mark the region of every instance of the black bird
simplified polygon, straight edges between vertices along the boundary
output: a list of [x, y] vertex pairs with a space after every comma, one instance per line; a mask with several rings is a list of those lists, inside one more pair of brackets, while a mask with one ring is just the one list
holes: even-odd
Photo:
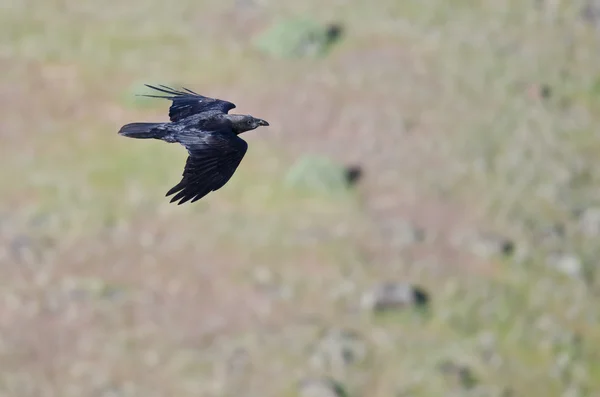
[[158, 139], [170, 143], [178, 142], [187, 149], [189, 156], [186, 162], [182, 180], [165, 194], [168, 196], [177, 193], [170, 202], [179, 200], [178, 205], [189, 201], [194, 202], [202, 198], [212, 191], [216, 191], [225, 185], [235, 172], [246, 152], [249, 145], [237, 135], [261, 126], [269, 126], [269, 122], [247, 115], [227, 114], [237, 106], [230, 102], [201, 95], [185, 88], [181, 92], [162, 85], [158, 87], [147, 85], [145, 86], [169, 95], [141, 95], [148, 97], [168, 99], [172, 101], [169, 111], [170, 122], [158, 123], [141, 122], [124, 125], [118, 132], [122, 136], [141, 139]]

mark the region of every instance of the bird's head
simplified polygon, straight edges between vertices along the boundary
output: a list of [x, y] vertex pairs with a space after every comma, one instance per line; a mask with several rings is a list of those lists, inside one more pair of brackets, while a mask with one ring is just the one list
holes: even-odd
[[267, 121], [254, 117], [250, 115], [230, 115], [229, 117], [232, 123], [234, 131], [238, 134], [248, 131], [253, 130], [261, 126], [269, 126], [269, 123]]

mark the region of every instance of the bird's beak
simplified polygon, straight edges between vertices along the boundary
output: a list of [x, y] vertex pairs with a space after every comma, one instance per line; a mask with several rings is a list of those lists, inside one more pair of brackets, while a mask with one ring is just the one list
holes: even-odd
[[258, 119], [258, 125], [261, 126], [269, 126], [269, 123], [267, 121], [260, 119]]

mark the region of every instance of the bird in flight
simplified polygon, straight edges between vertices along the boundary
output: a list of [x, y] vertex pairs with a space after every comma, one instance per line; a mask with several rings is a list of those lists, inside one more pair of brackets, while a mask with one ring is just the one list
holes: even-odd
[[178, 206], [188, 201], [194, 202], [202, 198], [212, 191], [216, 191], [225, 185], [235, 172], [246, 152], [248, 144], [237, 135], [255, 129], [261, 126], [269, 126], [269, 122], [248, 115], [228, 114], [236, 105], [227, 101], [203, 96], [185, 88], [181, 92], [162, 85], [158, 87], [147, 85], [145, 86], [168, 95], [140, 95], [148, 97], [168, 99], [172, 101], [169, 111], [170, 122], [155, 123], [141, 122], [126, 124], [117, 133], [126, 137], [141, 139], [158, 139], [170, 143], [179, 143], [187, 149], [189, 155], [186, 161], [181, 181], [166, 193], [167, 197], [174, 194], [170, 202], [178, 201]]

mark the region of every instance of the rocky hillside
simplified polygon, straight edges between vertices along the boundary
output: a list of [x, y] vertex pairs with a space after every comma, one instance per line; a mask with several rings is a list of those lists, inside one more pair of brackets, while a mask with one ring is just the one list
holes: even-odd
[[[0, 58], [0, 230], [0, 397], [233, 396], [237, 397], [600, 396], [600, 272], [600, 172], [600, 3], [590, 0], [376, 1], [149, 1], [2, 0]], [[191, 205], [173, 206], [164, 195], [180, 178], [186, 155], [184, 148], [157, 141], [124, 139], [115, 132], [126, 122], [167, 120], [168, 102], [135, 96], [147, 92], [144, 83], [180, 86], [236, 103], [238, 111], [268, 120], [271, 126], [243, 134], [250, 147], [238, 171], [224, 188]]]

